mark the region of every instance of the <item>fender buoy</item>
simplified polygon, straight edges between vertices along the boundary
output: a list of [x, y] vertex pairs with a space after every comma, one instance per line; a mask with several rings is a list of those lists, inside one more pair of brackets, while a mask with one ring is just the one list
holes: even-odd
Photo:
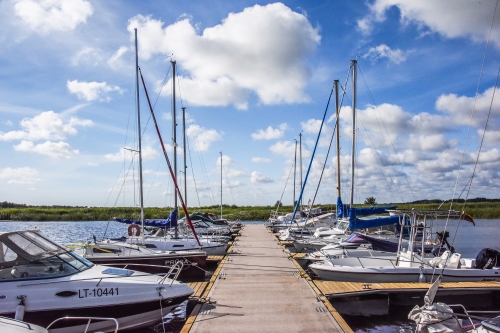
[[140, 236], [141, 232], [141, 229], [139, 225], [135, 224], [130, 224], [128, 228], [128, 235], [130, 236], [134, 236], [134, 234], [133, 230], [135, 230], [135, 236]]

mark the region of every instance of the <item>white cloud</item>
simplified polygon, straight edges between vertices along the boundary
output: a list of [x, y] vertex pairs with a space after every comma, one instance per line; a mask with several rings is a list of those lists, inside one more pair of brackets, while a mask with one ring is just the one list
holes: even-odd
[[382, 58], [387, 58], [391, 61], [397, 64], [406, 61], [407, 55], [402, 50], [398, 49], [393, 50], [388, 46], [384, 44], [374, 47], [370, 48], [368, 52], [362, 56], [365, 58], [369, 58], [374, 62]]
[[[303, 90], [310, 76], [305, 60], [306, 56], [315, 50], [320, 41], [318, 30], [312, 27], [305, 15], [294, 12], [280, 2], [263, 6], [257, 5], [249, 7], [238, 13], [231, 13], [218, 25], [205, 29], [200, 35], [188, 19], [183, 19], [165, 28], [163, 22], [139, 15], [129, 21], [128, 29], [132, 37], [134, 28], [138, 28], [140, 57], [147, 60], [154, 55], [174, 54], [179, 65], [189, 72], [189, 76], [182, 77], [182, 85], [188, 102], [193, 105], [227, 105], [232, 104], [241, 109], [247, 108], [249, 93], [254, 92], [263, 104], [300, 103], [308, 101], [308, 97]], [[170, 90], [165, 88], [167, 95]]]
[[266, 130], [259, 129], [256, 133], [252, 133], [251, 135], [254, 140], [265, 140], [278, 139], [282, 137], [283, 137], [285, 131], [288, 127], [289, 126], [285, 123], [281, 123], [276, 129], [270, 126], [268, 126]]
[[14, 149], [17, 151], [28, 152], [32, 152], [53, 157], [60, 158], [69, 158], [73, 155], [80, 153], [78, 150], [73, 150], [69, 144], [63, 141], [55, 142], [47, 141], [43, 143], [35, 145], [32, 141], [22, 140], [18, 145], [14, 145]]
[[73, 58], [71, 62], [72, 66], [77, 66], [80, 64], [86, 64], [94, 66], [97, 66], [101, 62], [103, 57], [102, 52], [102, 50], [90, 47], [85, 47], [79, 51]]
[[0, 179], [7, 179], [9, 184], [16, 184], [14, 183], [23, 184], [32, 184], [37, 181], [41, 181], [39, 174], [37, 170], [29, 167], [22, 167], [20, 168], [8, 168], [0, 169]]
[[[228, 156], [226, 155], [222, 155], [222, 164], [224, 176], [230, 178], [243, 176], [245, 172], [236, 169], [235, 166], [235, 161]], [[217, 172], [220, 172], [221, 159], [220, 155], [216, 162], [218, 166]]]
[[25, 130], [7, 132], [7, 133], [0, 132], [0, 141], [27, 140], [33, 141], [38, 140], [60, 140], [64, 139], [69, 135], [73, 136], [77, 134], [76, 126], [92, 126], [93, 122], [90, 120], [84, 120], [72, 117], [66, 124], [61, 116], [53, 111], [46, 111], [32, 118], [26, 118], [21, 121], [21, 126]]
[[301, 126], [304, 132], [307, 133], [314, 134], [318, 134], [319, 130], [321, 126], [322, 121], [317, 119], [310, 119], [305, 122], [301, 122]]
[[195, 124], [189, 126], [186, 130], [186, 134], [192, 141], [191, 147], [196, 151], [205, 151], [209, 149], [213, 142], [221, 140], [221, 136], [216, 130], [212, 129], [206, 129]]
[[496, 87], [491, 87], [482, 94], [479, 94], [476, 99], [474, 97], [462, 96], [458, 96], [455, 94], [444, 94], [439, 97], [436, 102], [436, 109], [451, 115], [454, 123], [460, 125], [469, 125], [471, 113], [475, 103], [475, 109], [474, 116], [472, 120], [472, 125], [476, 127], [483, 127], [486, 121], [487, 115], [491, 105], [492, 114], [490, 120], [497, 120], [500, 116], [500, 98], [496, 95], [492, 105], [492, 98], [495, 88]]
[[[469, 38], [475, 42], [481, 42], [487, 40], [493, 12], [495, 8], [495, 1], [483, 1], [479, 2], [448, 0], [435, 1], [431, 0], [410, 1], [406, 0], [376, 0], [369, 6], [370, 10], [370, 14], [366, 17], [358, 21], [358, 28], [364, 33], [369, 34], [373, 29], [373, 22], [381, 22], [386, 19], [385, 13], [393, 7], [397, 7], [400, 12], [401, 22], [406, 25], [413, 22], [424, 34], [426, 29], [431, 32], [437, 33], [448, 38], [457, 38], [462, 37]], [[494, 25], [491, 37], [493, 42], [500, 48], [500, 25]]]
[[88, 162], [87, 165], [94, 167], [98, 166], [99, 164], [95, 162]]
[[274, 182], [271, 178], [263, 176], [258, 172], [257, 171], [253, 171], [251, 175], [251, 183], [257, 184], [258, 183], [272, 183]]
[[2, 123], [8, 126], [13, 126], [13, 122], [10, 120], [5, 120], [7, 121], [3, 121]]
[[98, 99], [101, 101], [109, 101], [111, 98], [105, 95], [110, 92], [114, 91], [118, 91], [119, 93], [123, 93], [123, 91], [120, 87], [116, 86], [111, 86], [104, 82], [80, 82], [77, 80], [69, 81], [68, 79], [67, 83], [67, 87], [70, 92], [77, 95], [79, 99], [84, 99], [88, 101], [93, 101]]
[[123, 66], [122, 56], [128, 51], [129, 51], [129, 48], [125, 46], [121, 46], [108, 60], [107, 62], [110, 67], [114, 69], [115, 69], [119, 68]]
[[268, 158], [254, 157], [252, 158], [252, 162], [257, 163], [270, 163], [271, 161], [272, 160]]
[[93, 7], [88, 1], [82, 0], [43, 0], [39, 1], [29, 0], [15, 0], [14, 6], [16, 15], [22, 19], [30, 29], [43, 34], [55, 31], [67, 31], [75, 29], [80, 23], [86, 23], [87, 18], [93, 14]]
[[[139, 154], [135, 150], [131, 150], [131, 148], [121, 148], [117, 153], [113, 154], [106, 154], [104, 157], [108, 160], [115, 162], [131, 161], [132, 159], [137, 160]], [[149, 146], [142, 146], [142, 159], [147, 160], [154, 159], [160, 155], [153, 147]]]
[[423, 135], [415, 136], [417, 135], [410, 134], [410, 146], [419, 148], [425, 151], [441, 151], [450, 148], [451, 145], [443, 134]]

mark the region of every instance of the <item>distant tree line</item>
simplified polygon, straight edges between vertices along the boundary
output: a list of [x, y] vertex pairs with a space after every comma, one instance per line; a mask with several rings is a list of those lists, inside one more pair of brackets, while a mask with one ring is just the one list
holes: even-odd
[[27, 207], [27, 205], [25, 204], [18, 204], [5, 201], [4, 202], [0, 202], [0, 208], [20, 208]]
[[[453, 201], [451, 199], [445, 200], [436, 199], [433, 199], [429, 200], [418, 200], [407, 203], [422, 204], [439, 204], [443, 202], [449, 202]], [[478, 198], [468, 199], [467, 198], [467, 202], [500, 202], [500, 199], [490, 199], [479, 197]], [[466, 199], [454, 199], [453, 202], [458, 203], [464, 203]]]

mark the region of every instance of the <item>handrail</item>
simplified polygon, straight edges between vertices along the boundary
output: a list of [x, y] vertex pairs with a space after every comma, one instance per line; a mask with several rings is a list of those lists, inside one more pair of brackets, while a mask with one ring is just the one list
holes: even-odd
[[[167, 274], [163, 277], [158, 280], [159, 285], [164, 283], [166, 279], [171, 279], [170, 286], [173, 284], [174, 280], [177, 280], [178, 277], [183, 268], [184, 264], [184, 262], [182, 261], [178, 261], [172, 266]], [[173, 274], [173, 278], [171, 277]]]
[[57, 322], [63, 320], [84, 320], [82, 319], [88, 320], [86, 328], [84, 332], [82, 333], [86, 333], [88, 331], [90, 324], [92, 320], [107, 321], [114, 321], [115, 325], [115, 328], [114, 333], [118, 332], [119, 327], [119, 323], [117, 319], [113, 318], [95, 317], [63, 317], [55, 320], [46, 327], [47, 331], [53, 325]]
[[3, 319], [10, 320], [8, 321], [13, 321], [20, 324], [25, 324], [28, 328], [29, 330], [33, 330], [32, 329], [30, 324], [21, 320], [16, 319], [2, 316], [0, 316], [0, 320]]

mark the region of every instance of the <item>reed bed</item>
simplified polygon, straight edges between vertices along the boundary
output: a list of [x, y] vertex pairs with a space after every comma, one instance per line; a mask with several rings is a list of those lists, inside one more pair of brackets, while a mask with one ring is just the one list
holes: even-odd
[[[0, 220], [25, 221], [105, 221], [115, 217], [134, 219], [140, 219], [140, 209], [133, 207], [37, 207], [27, 206], [19, 208], [0, 208]], [[222, 210], [223, 217], [230, 220], [234, 220], [238, 219], [246, 221], [265, 221], [269, 218], [271, 213], [276, 211], [276, 207], [270, 206], [247, 206], [223, 205]], [[469, 202], [465, 204], [459, 203], [454, 204], [453, 209], [458, 210], [464, 210], [475, 218], [500, 218], [500, 202]], [[172, 207], [149, 207], [145, 209], [145, 218], [150, 219], [160, 219], [167, 218], [172, 210]], [[439, 205], [434, 203], [418, 204], [396, 204], [389, 204], [394, 205], [399, 209], [438, 209]], [[189, 207], [188, 212], [210, 212], [220, 215], [220, 206], [208, 206], [204, 207]], [[294, 211], [292, 206], [283, 206], [278, 209], [278, 213], [286, 213]], [[322, 205], [321, 208], [325, 211], [336, 210], [335, 205]], [[449, 209], [449, 202], [441, 205], [441, 209]], [[367, 205], [356, 205], [360, 207], [370, 207]], [[182, 210], [180, 210], [180, 217], [184, 216]]]

